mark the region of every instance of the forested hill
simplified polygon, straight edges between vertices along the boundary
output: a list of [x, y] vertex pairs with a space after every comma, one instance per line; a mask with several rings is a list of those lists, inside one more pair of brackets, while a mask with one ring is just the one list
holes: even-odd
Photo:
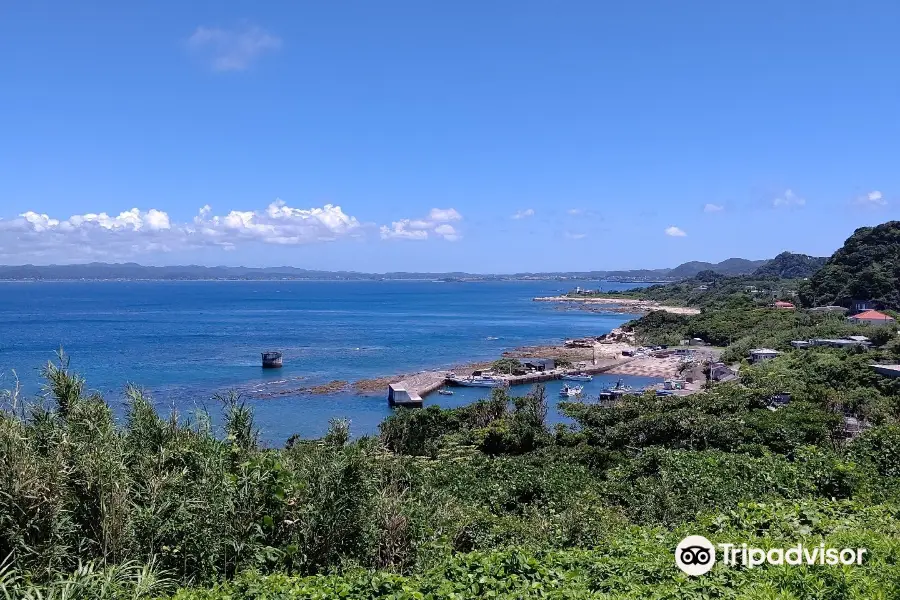
[[805, 305], [816, 306], [833, 304], [848, 307], [856, 300], [870, 300], [885, 308], [900, 309], [900, 221], [892, 221], [873, 227], [858, 228], [799, 292]]
[[811, 277], [828, 261], [827, 257], [815, 257], [804, 254], [797, 254], [789, 252], [783, 252], [770, 261], [756, 269], [752, 276], [762, 278], [772, 276], [791, 279]]
[[704, 271], [713, 271], [722, 275], [745, 275], [753, 273], [754, 270], [766, 264], [769, 261], [763, 260], [751, 260], [739, 258], [730, 258], [718, 263], [713, 263], [697, 261], [693, 261], [681, 264], [668, 272], [667, 277], [675, 279], [687, 279], [692, 278]]

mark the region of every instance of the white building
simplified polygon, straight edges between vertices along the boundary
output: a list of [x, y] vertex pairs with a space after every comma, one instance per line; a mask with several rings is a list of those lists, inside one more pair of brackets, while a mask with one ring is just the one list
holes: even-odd
[[757, 363], [773, 359], [782, 354], [774, 349], [760, 348], [758, 349], [754, 349], [750, 351], [750, 359], [751, 363]]

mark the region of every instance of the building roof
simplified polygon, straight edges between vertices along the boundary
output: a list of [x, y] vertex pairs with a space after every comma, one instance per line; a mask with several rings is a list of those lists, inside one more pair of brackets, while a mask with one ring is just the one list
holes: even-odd
[[777, 351], [772, 349], [762, 348], [757, 348], [759, 349], [754, 349], [750, 350], [751, 355], [752, 354], [779, 354], [781, 353]]
[[774, 304], [775, 307], [780, 308], [795, 308], [794, 304], [790, 303], [791, 302], [780, 301], [776, 301]]
[[867, 310], [865, 311], [854, 315], [849, 319], [862, 320], [895, 320], [890, 316], [875, 310]]

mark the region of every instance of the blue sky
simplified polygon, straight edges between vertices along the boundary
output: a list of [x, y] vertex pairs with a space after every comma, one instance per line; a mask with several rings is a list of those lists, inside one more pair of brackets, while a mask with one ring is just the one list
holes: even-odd
[[689, 260], [770, 257], [783, 250], [828, 255], [857, 227], [899, 218], [900, 58], [900, 5], [892, 2], [598, 2], [351, 0], [340, 2], [49, 2], [34, 0], [0, 7], [0, 260], [8, 264], [88, 261], [268, 265], [373, 271], [414, 270], [493, 272], [663, 267]]

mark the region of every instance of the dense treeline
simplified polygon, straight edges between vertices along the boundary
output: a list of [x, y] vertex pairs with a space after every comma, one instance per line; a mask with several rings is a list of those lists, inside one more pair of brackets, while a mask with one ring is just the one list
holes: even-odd
[[[785, 279], [774, 276], [767, 277], [745, 276], [727, 277], [712, 271], [703, 271], [691, 279], [675, 283], [661, 284], [633, 290], [604, 292], [599, 292], [595, 294], [604, 297], [649, 300], [669, 305], [705, 308], [715, 308], [746, 305], [763, 306], [771, 305], [775, 300], [793, 300], [793, 295], [800, 287], [803, 280]], [[577, 294], [582, 297], [586, 294]]]
[[[129, 388], [125, 421], [118, 426], [108, 405], [63, 363], [48, 366], [45, 401], [26, 405], [14, 396], [0, 418], [0, 555], [9, 557], [0, 575], [0, 589], [15, 597], [158, 597], [184, 586], [178, 598], [335, 597], [355, 598], [498, 597], [634, 598], [636, 594], [675, 598], [690, 593], [722, 597], [812, 597], [887, 597], [900, 587], [898, 532], [900, 441], [900, 398], [896, 385], [871, 373], [859, 355], [835, 349], [789, 354], [766, 365], [743, 370], [741, 383], [724, 384], [690, 398], [627, 397], [618, 407], [604, 408], [589, 402], [563, 405], [573, 425], [548, 428], [543, 389], [515, 398], [498, 389], [486, 400], [459, 409], [400, 410], [383, 423], [380, 436], [351, 440], [346, 422], [335, 422], [322, 440], [291, 440], [283, 450], [261, 446], [250, 408], [234, 396], [224, 397], [225, 431], [216, 436], [205, 415], [160, 417], [140, 390]], [[688, 581], [672, 564], [672, 548], [685, 533], [705, 532], [712, 539], [795, 543], [798, 538], [870, 547], [873, 560], [843, 580], [827, 569], [716, 570], [702, 579]], [[875, 427], [851, 442], [842, 430], [844, 412], [866, 417]], [[788, 391], [794, 400], [775, 412], [767, 408], [771, 395]], [[880, 349], [864, 360], [885, 357]]]
[[816, 257], [788, 252], [783, 252], [757, 269], [752, 275], [758, 278], [775, 277], [789, 279], [801, 279], [813, 276], [828, 260], [824, 257]]
[[873, 227], [858, 228], [799, 292], [805, 306], [836, 305], [850, 307], [855, 300], [873, 301], [885, 308], [900, 309], [900, 225], [900, 221], [892, 221]]

